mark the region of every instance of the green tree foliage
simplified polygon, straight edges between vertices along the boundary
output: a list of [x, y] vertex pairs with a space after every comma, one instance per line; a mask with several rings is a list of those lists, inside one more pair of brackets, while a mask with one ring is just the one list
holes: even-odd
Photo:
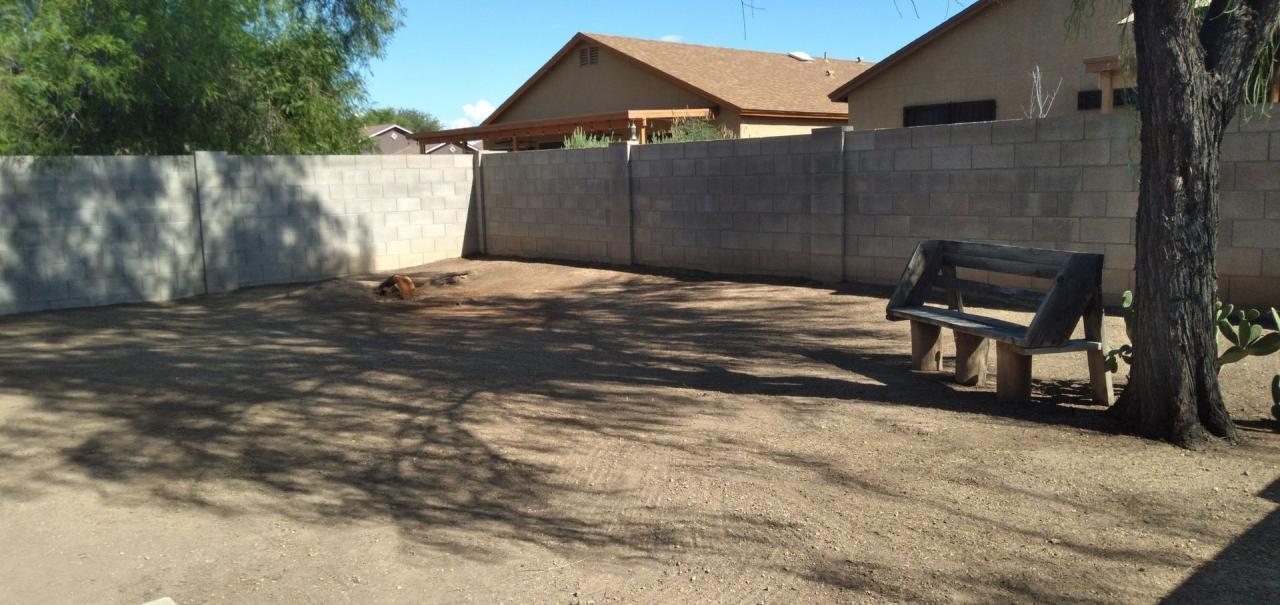
[[655, 133], [652, 142], [656, 144], [667, 143], [677, 143], [701, 141], [729, 139], [733, 138], [733, 134], [709, 119], [697, 118], [675, 118], [672, 123], [670, 129], [665, 132]]
[[398, 0], [7, 0], [0, 3], [0, 154], [176, 154], [200, 148], [238, 153], [323, 153], [356, 151], [364, 142], [358, 131], [364, 91], [360, 71], [370, 58], [381, 54], [386, 39], [399, 24]]
[[385, 107], [371, 110], [365, 113], [361, 119], [365, 125], [384, 124], [395, 124], [414, 132], [429, 132], [441, 130], [443, 126], [439, 120], [430, 114], [419, 110], [408, 108]]

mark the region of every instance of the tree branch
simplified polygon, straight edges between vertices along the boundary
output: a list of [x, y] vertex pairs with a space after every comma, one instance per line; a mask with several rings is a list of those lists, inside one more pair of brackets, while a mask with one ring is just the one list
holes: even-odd
[[1220, 107], [1233, 106], [1239, 103], [1246, 83], [1253, 76], [1252, 69], [1269, 36], [1273, 35], [1280, 19], [1280, 0], [1213, 0], [1201, 26], [1199, 38], [1205, 50], [1205, 68], [1219, 81], [1214, 100]]

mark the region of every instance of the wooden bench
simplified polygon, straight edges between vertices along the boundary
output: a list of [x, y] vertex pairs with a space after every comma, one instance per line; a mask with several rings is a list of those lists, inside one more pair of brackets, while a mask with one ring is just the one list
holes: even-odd
[[[1112, 383], [1104, 361], [1105, 346], [1101, 286], [1103, 255], [961, 241], [931, 240], [918, 244], [886, 308], [889, 321], [911, 321], [912, 370], [935, 371], [941, 370], [940, 328], [950, 328], [954, 333], [956, 349], [955, 380], [965, 385], [984, 385], [989, 341], [997, 342], [997, 398], [1002, 401], [1026, 401], [1031, 397], [1031, 356], [1051, 353], [1086, 352], [1093, 400], [1109, 405], [1114, 402]], [[966, 312], [963, 297], [965, 293], [1036, 310], [1028, 326]], [[1025, 288], [1000, 286], [958, 277], [958, 268], [1046, 280], [1047, 293]], [[947, 308], [924, 304], [934, 289], [944, 291]], [[1070, 338], [1080, 320], [1084, 320], [1084, 339]]]

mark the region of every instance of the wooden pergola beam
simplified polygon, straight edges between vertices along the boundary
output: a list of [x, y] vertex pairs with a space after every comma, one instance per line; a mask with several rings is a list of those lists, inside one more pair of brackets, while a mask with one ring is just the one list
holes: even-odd
[[555, 135], [570, 135], [577, 127], [589, 132], [608, 132], [629, 131], [632, 123], [646, 124], [651, 120], [658, 120], [682, 118], [712, 118], [713, 110], [709, 108], [692, 109], [662, 109], [636, 110], [541, 119], [421, 133], [415, 133], [409, 137], [423, 146], [435, 143], [482, 139], [498, 140]]

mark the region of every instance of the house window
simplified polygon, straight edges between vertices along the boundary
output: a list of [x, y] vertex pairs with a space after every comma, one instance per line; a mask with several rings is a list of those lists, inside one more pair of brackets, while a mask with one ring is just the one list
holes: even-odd
[[992, 121], [996, 120], [996, 100], [975, 101], [903, 107], [903, 123], [905, 127], [961, 123]]
[[1114, 106], [1118, 107], [1128, 105], [1137, 105], [1138, 93], [1136, 88], [1124, 88], [1113, 90], [1113, 100]]
[[599, 57], [599, 47], [583, 47], [579, 49], [579, 54], [580, 66], [585, 66], [598, 63]]
[[1077, 109], [1082, 111], [1089, 110], [1094, 110], [1101, 109], [1102, 105], [1102, 90], [1083, 90], [1078, 93]]

